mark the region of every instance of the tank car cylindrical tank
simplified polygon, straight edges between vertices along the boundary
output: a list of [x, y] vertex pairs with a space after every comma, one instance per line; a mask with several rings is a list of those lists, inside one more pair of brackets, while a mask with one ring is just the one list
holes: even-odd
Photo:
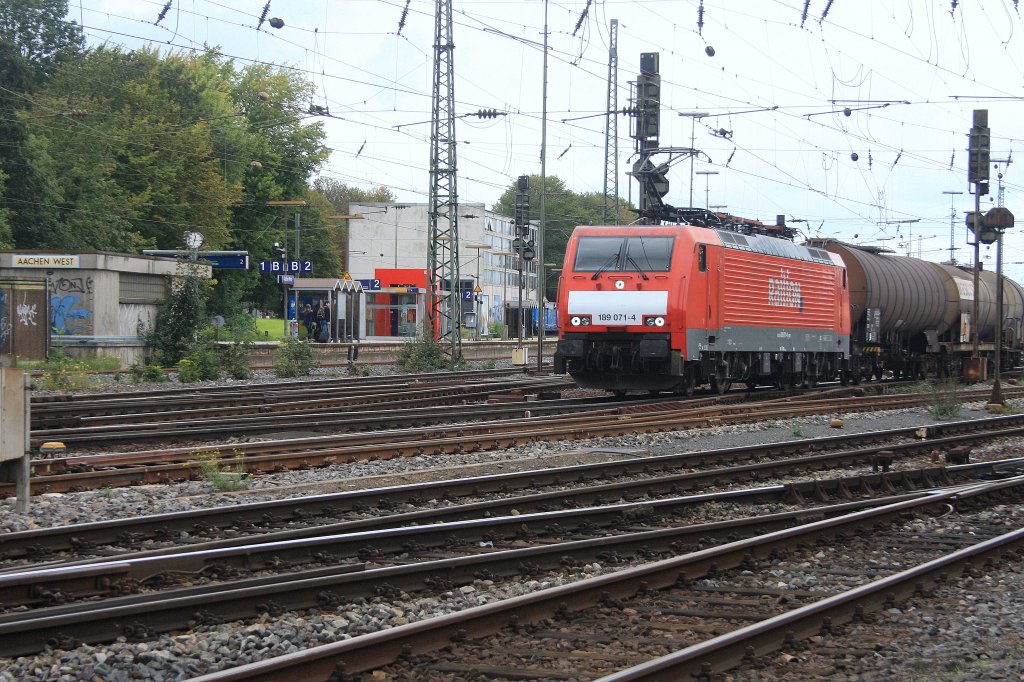
[[900, 256], [884, 256], [837, 242], [828, 242], [823, 248], [841, 256], [847, 268], [852, 312], [851, 317], [855, 326], [868, 309], [880, 309], [879, 339], [867, 339], [861, 334], [859, 340], [880, 341], [894, 331], [906, 338], [933, 329], [940, 335], [959, 323], [960, 297], [947, 286], [948, 276], [936, 269], [933, 263]]

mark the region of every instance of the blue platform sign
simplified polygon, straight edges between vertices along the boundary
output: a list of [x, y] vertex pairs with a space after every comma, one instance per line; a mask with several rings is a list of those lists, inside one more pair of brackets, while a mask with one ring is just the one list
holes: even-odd
[[219, 254], [213, 255], [200, 253], [200, 258], [211, 263], [212, 267], [216, 269], [248, 269], [249, 265], [249, 255], [225, 255]]
[[364, 291], [378, 291], [382, 288], [380, 279], [358, 279]]
[[299, 273], [312, 273], [313, 269], [312, 262], [307, 260], [303, 261], [293, 260], [286, 261], [272, 260], [268, 260], [259, 262], [259, 271], [262, 273], [276, 274]]

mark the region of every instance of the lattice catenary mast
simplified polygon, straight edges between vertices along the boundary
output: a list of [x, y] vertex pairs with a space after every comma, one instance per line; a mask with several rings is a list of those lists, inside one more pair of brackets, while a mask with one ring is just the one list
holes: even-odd
[[435, 24], [430, 176], [428, 219], [428, 271], [430, 287], [428, 311], [428, 322], [431, 330], [437, 330], [444, 354], [453, 363], [461, 359], [461, 315], [457, 193], [456, 180], [456, 146], [454, 118], [454, 98], [452, 8], [451, 0], [436, 0]]
[[605, 166], [603, 220], [604, 224], [619, 224], [618, 161], [617, 108], [617, 42], [618, 20], [613, 18], [610, 22], [609, 39], [608, 84], [605, 147]]

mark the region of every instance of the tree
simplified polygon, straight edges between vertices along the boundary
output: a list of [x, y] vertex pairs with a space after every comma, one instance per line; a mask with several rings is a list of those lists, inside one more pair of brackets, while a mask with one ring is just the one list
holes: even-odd
[[[562, 180], [555, 176], [547, 176], [545, 187], [544, 253], [537, 255], [546, 263], [562, 263], [568, 238], [577, 225], [603, 225], [604, 195], [600, 193], [577, 194], [568, 189]], [[500, 197], [493, 210], [506, 216], [514, 216], [517, 186], [514, 181]], [[540, 220], [541, 177], [533, 174], [530, 178], [530, 220]], [[620, 201], [620, 224], [627, 224], [636, 218], [631, 211], [632, 206]], [[548, 281], [545, 294], [549, 300], [554, 300], [556, 293], [554, 280]]]
[[145, 334], [147, 344], [154, 352], [156, 361], [163, 366], [168, 367], [175, 365], [190, 352], [199, 337], [200, 330], [206, 326], [207, 314], [207, 301], [210, 293], [208, 281], [198, 275], [194, 263], [181, 260], [178, 274], [170, 281], [170, 293], [158, 309], [154, 325]]
[[75, 58], [84, 50], [85, 40], [80, 26], [74, 22], [64, 20], [68, 13], [68, 0], [0, 0], [0, 35], [3, 41], [11, 44], [33, 70], [36, 85], [55, 72], [59, 66]]
[[[323, 144], [324, 132], [321, 123], [303, 125], [303, 114], [313, 91], [313, 85], [291, 71], [261, 64], [247, 67], [235, 76], [232, 89], [232, 98], [237, 108], [246, 113], [242, 122], [245, 134], [237, 153], [246, 163], [241, 179], [245, 200], [235, 207], [233, 218], [234, 248], [248, 250], [255, 261], [276, 258], [273, 243], [283, 243], [294, 234], [294, 225], [282, 209], [265, 206], [268, 200], [308, 200], [308, 182], [327, 158], [329, 151]], [[280, 299], [280, 290], [275, 280], [252, 271], [240, 274], [257, 307], [268, 307]]]
[[[389, 188], [381, 186], [368, 190], [353, 187], [330, 178], [319, 177], [315, 180], [311, 194], [314, 198], [321, 197], [323, 202], [330, 207], [333, 215], [348, 215], [350, 204], [364, 202], [394, 202], [396, 198]], [[348, 259], [349, 246], [348, 241], [348, 220], [344, 218], [343, 222], [335, 221], [331, 228], [325, 234], [336, 250], [341, 271], [348, 272], [349, 268]]]

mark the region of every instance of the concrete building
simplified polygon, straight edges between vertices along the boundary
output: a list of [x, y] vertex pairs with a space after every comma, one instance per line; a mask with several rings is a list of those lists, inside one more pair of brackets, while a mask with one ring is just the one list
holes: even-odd
[[[44, 282], [48, 293], [49, 313], [48, 325], [52, 345], [76, 356], [112, 355], [119, 358], [123, 367], [142, 359], [145, 346], [139, 332], [152, 324], [159, 304], [166, 298], [169, 278], [179, 273], [176, 259], [96, 251], [68, 252], [22, 250], [0, 252], [0, 277]], [[209, 265], [197, 265], [197, 275], [209, 278], [212, 270]]]
[[[515, 232], [512, 218], [487, 210], [483, 204], [460, 204], [458, 212], [460, 279], [464, 288], [469, 281], [470, 300], [463, 299], [463, 321], [473, 337], [489, 335], [491, 322], [508, 323], [511, 308], [513, 321], [521, 302], [531, 316], [537, 300], [537, 260], [524, 262], [521, 281], [518, 259], [512, 248]], [[347, 251], [349, 274], [357, 280], [380, 280], [379, 274], [388, 280], [382, 285], [391, 298], [369, 302], [366, 315], [367, 337], [379, 335], [381, 327], [372, 328], [374, 319], [380, 320], [385, 315], [404, 321], [414, 318], [408, 310], [422, 302], [414, 295], [421, 292], [397, 291], [404, 282], [395, 281], [396, 271], [410, 270], [410, 277], [421, 277], [427, 266], [428, 204], [388, 203], [351, 203], [349, 207], [349, 223]], [[415, 330], [405, 323], [391, 326], [398, 336], [415, 336]], [[536, 240], [536, 225], [531, 225], [531, 239]], [[518, 331], [514, 329], [508, 332], [514, 338]], [[364, 283], [364, 288], [368, 293], [373, 290]]]

